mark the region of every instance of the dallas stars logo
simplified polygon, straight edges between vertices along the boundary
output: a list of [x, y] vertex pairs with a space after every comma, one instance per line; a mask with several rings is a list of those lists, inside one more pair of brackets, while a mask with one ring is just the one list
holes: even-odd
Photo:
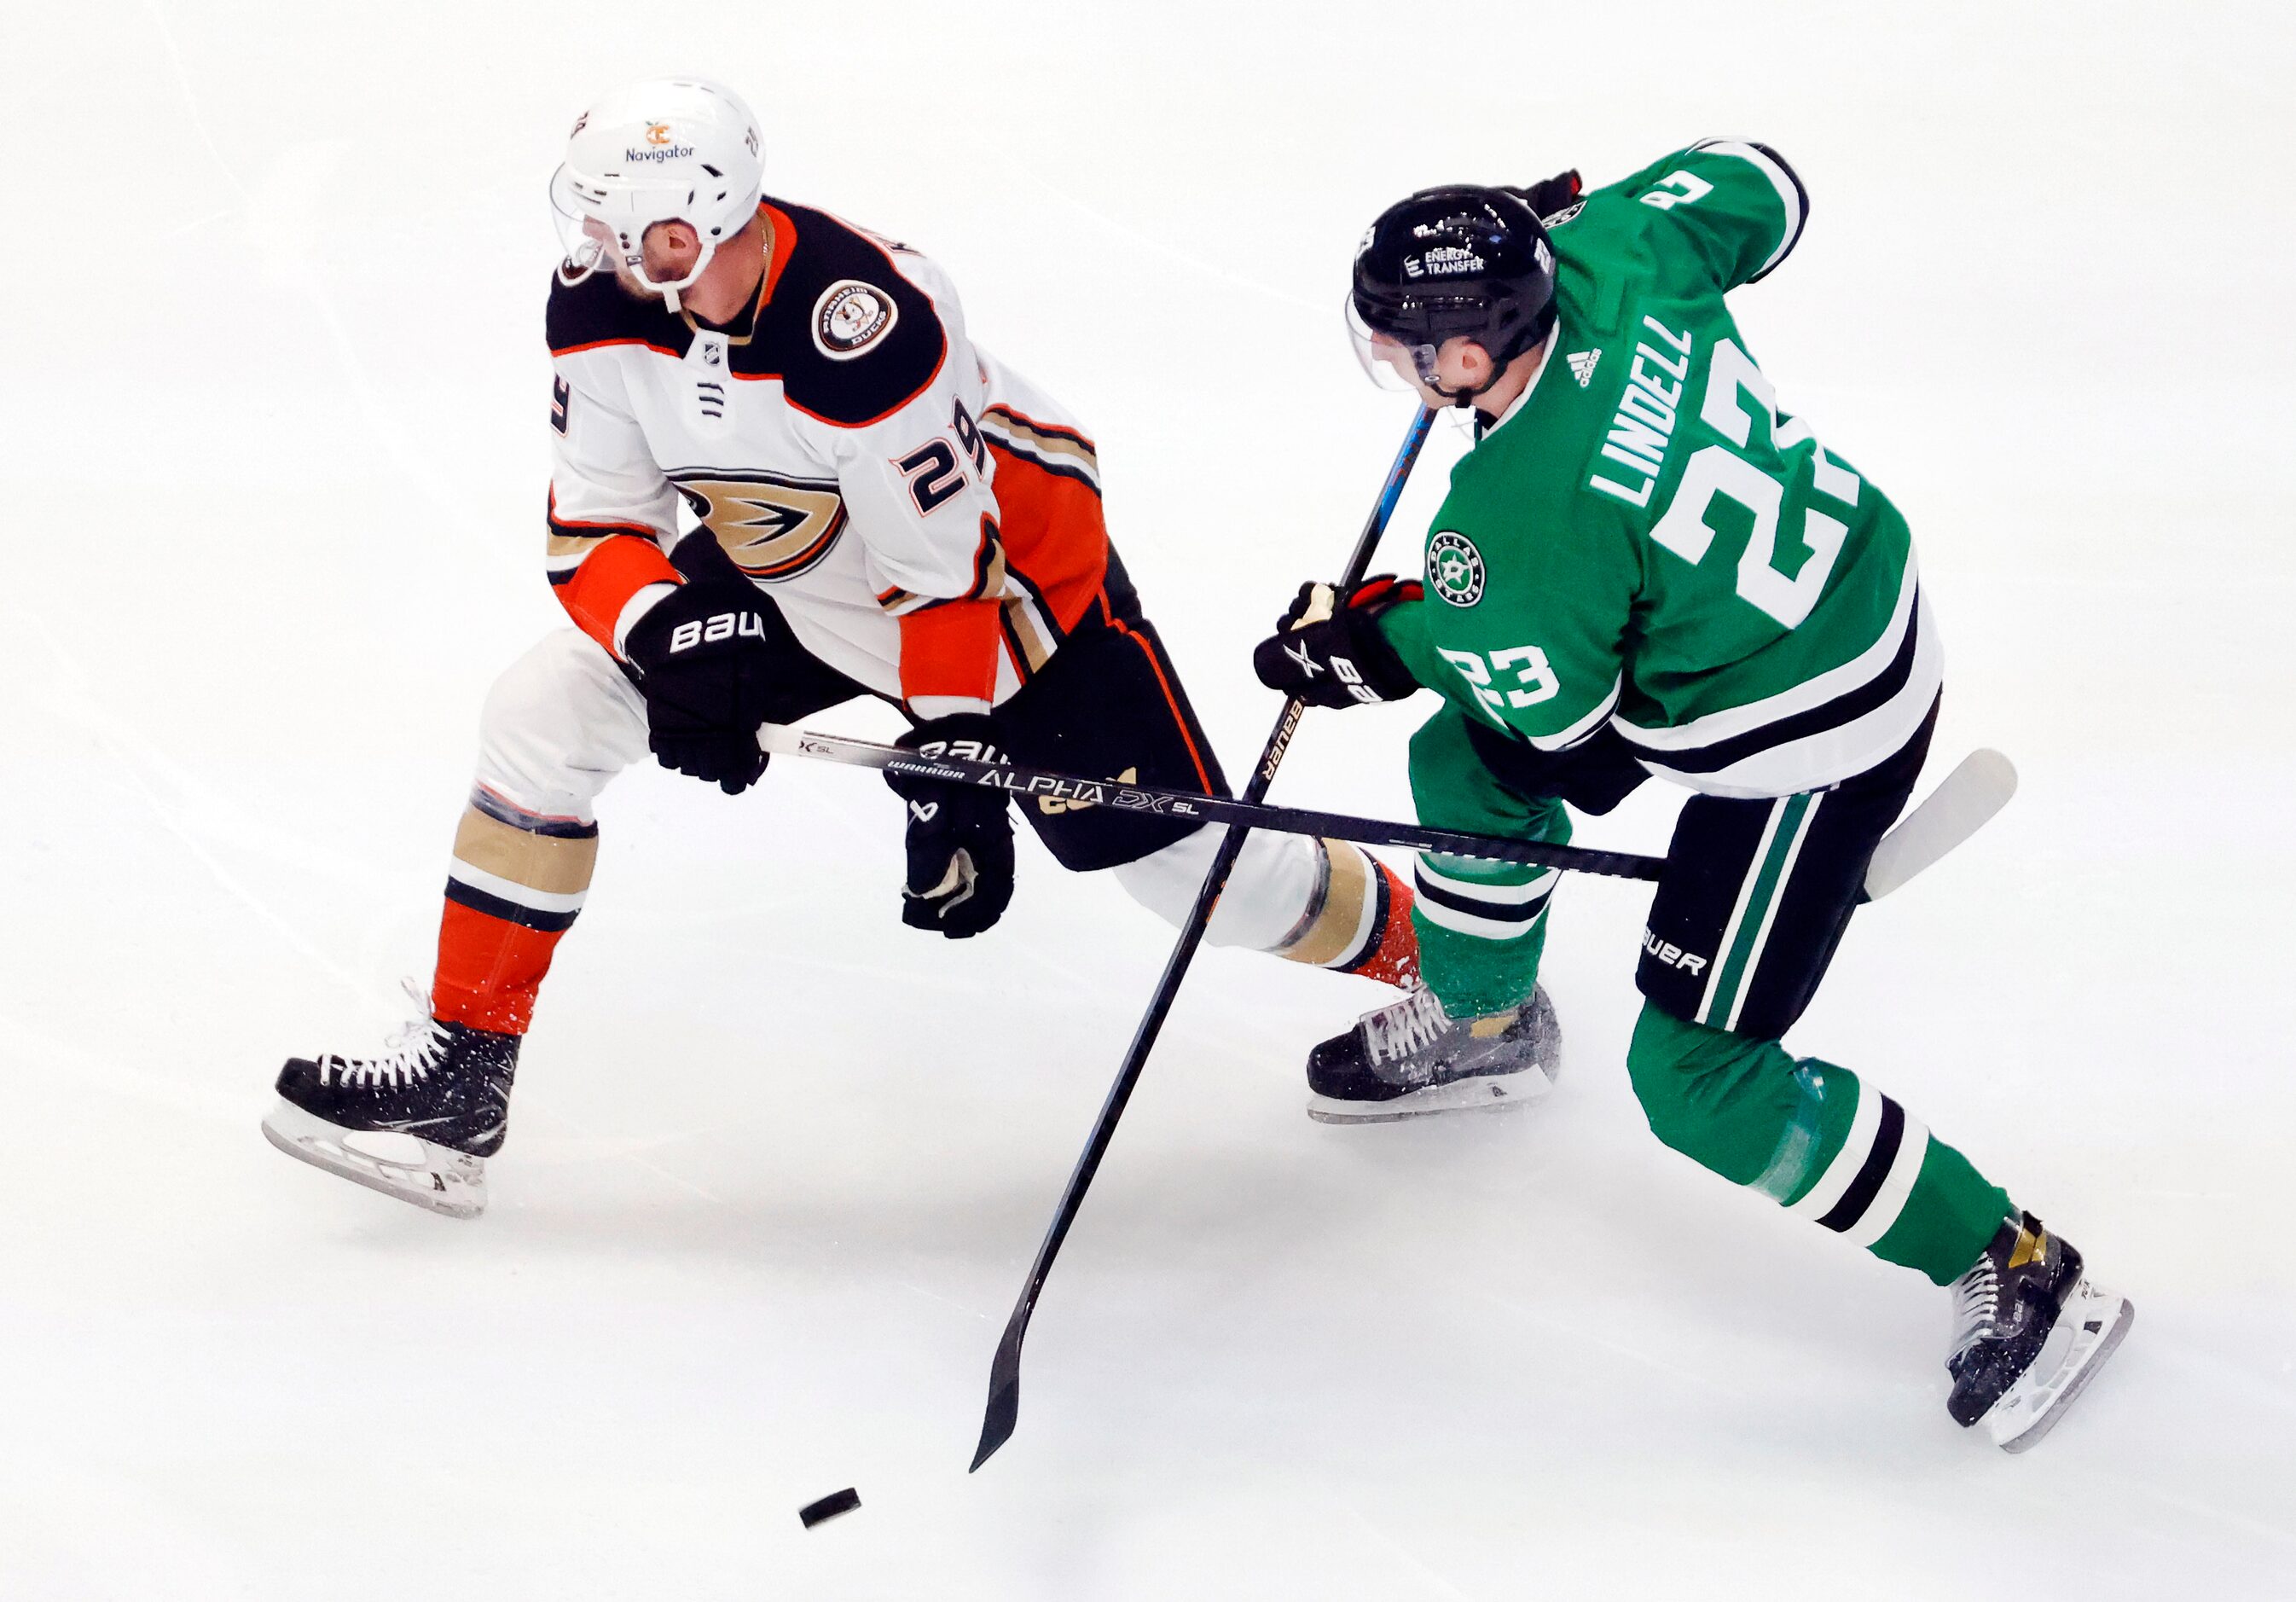
[[1485, 590], [1485, 565], [1479, 550], [1471, 539], [1456, 531], [1444, 530], [1432, 536], [1426, 551], [1426, 580], [1440, 599], [1455, 606], [1466, 607], [1477, 604]]

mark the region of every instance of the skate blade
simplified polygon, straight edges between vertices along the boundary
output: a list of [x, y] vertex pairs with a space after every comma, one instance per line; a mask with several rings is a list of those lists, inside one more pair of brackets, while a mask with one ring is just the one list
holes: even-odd
[[2039, 1444], [2120, 1343], [2134, 1319], [2133, 1303], [2117, 1293], [2107, 1290], [2084, 1277], [2066, 1301], [2048, 1340], [2036, 1361], [1982, 1417], [1994, 1442], [2005, 1451], [2020, 1454]]
[[[339, 1127], [282, 1098], [262, 1121], [262, 1131], [272, 1145], [286, 1154], [365, 1187], [448, 1217], [473, 1220], [483, 1212], [487, 1199], [484, 1159], [406, 1134], [368, 1134]], [[364, 1150], [348, 1143], [365, 1141], [378, 1149]]]
[[1479, 1076], [1428, 1088], [1384, 1101], [1372, 1102], [1337, 1098], [1312, 1093], [1306, 1110], [1312, 1120], [1327, 1124], [1361, 1124], [1391, 1122], [1444, 1113], [1500, 1112], [1524, 1106], [1543, 1098], [1553, 1089], [1554, 1080], [1546, 1069], [1534, 1067], [1504, 1076]]

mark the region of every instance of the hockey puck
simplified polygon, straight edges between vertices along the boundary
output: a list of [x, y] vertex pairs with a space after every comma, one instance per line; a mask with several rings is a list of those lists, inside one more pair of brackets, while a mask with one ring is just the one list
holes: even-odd
[[808, 1529], [826, 1520], [856, 1509], [861, 1505], [856, 1490], [849, 1487], [832, 1493], [801, 1508], [799, 1515], [804, 1526]]

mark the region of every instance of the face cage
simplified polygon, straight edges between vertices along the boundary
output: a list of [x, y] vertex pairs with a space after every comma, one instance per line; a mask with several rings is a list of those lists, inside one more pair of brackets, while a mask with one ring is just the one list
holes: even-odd
[[[671, 311], [678, 310], [678, 292], [695, 283], [712, 259], [718, 242], [689, 219], [674, 214], [639, 216], [640, 208], [633, 206], [625, 223], [618, 224], [599, 214], [607, 201], [618, 197], [611, 192], [585, 185], [562, 165], [553, 177], [549, 189], [554, 221], [567, 253], [562, 276], [571, 284], [603, 267], [614, 271], [608, 254], [617, 257], [628, 277], [644, 291], [667, 297]], [[644, 237], [653, 226], [676, 221], [694, 228], [701, 248], [692, 270], [675, 281], [657, 282], [647, 273], [644, 260]]]

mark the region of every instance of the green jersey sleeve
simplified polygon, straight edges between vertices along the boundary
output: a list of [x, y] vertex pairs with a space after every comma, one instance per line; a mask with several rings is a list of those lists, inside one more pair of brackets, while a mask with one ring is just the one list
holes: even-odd
[[1670, 239], [1700, 259], [1718, 289], [1726, 291], [1759, 280], [1784, 260], [1798, 241], [1807, 216], [1807, 195], [1797, 175], [1775, 152], [1761, 144], [1734, 140], [1707, 140], [1654, 163], [1612, 187], [1663, 217], [1651, 225], [1652, 236]]
[[1541, 522], [1562, 527], [1557, 508], [1526, 508], [1507, 490], [1515, 453], [1492, 440], [1461, 464], [1428, 545], [1426, 598], [1393, 609], [1382, 619], [1382, 631], [1417, 679], [1480, 719], [1546, 751], [1567, 750], [1602, 727], [1618, 704], [1641, 568], [1630, 541], [1607, 530], [1584, 538], [1537, 540], [1527, 536]]

